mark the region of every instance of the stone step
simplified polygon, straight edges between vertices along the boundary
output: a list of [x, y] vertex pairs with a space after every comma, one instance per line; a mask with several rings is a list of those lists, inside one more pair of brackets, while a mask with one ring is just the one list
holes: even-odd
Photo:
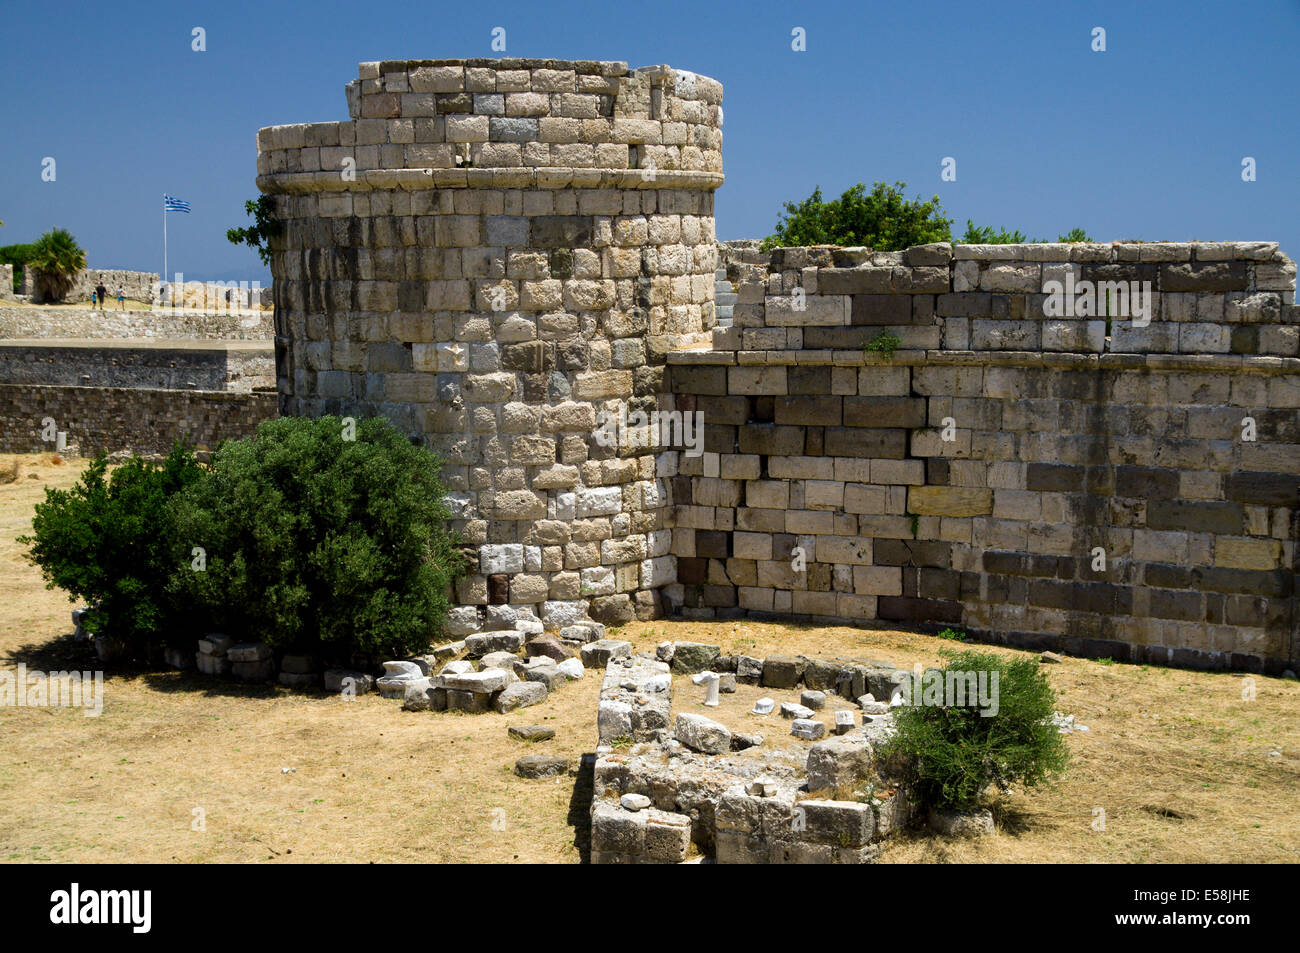
[[715, 294], [715, 302], [718, 307], [730, 307], [735, 305], [738, 300], [738, 293], [730, 292], [719, 292]]
[[725, 267], [720, 267], [715, 270], [715, 279], [721, 282], [725, 282], [727, 279], [727, 272]]

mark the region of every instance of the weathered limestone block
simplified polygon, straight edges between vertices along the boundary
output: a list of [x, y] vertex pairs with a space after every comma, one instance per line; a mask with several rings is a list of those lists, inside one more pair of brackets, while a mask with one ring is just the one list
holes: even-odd
[[690, 713], [679, 713], [674, 726], [674, 738], [693, 750], [708, 754], [719, 754], [730, 750], [731, 738], [731, 731], [723, 725], [704, 716]]
[[508, 686], [497, 695], [493, 704], [494, 709], [500, 713], [507, 713], [516, 709], [542, 703], [548, 696], [549, 692], [546, 685], [536, 681], [523, 681], [514, 683]]
[[685, 859], [690, 845], [691, 819], [686, 815], [653, 809], [629, 810], [612, 801], [600, 801], [593, 805], [592, 822], [592, 862], [601, 864], [620, 863], [680, 863]]

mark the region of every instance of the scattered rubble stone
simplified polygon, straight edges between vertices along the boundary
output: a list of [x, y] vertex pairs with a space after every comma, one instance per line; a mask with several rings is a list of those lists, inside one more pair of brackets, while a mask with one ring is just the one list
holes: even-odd
[[1059, 664], [1064, 661], [1063, 657], [1056, 653], [1049, 651], [1043, 651], [1040, 655], [1039, 659], [1041, 663]]
[[329, 692], [341, 692], [347, 689], [358, 695], [367, 693], [373, 690], [375, 680], [373, 676], [362, 672], [345, 669], [329, 669], [324, 674], [324, 689]]
[[558, 638], [553, 635], [543, 634], [534, 636], [525, 643], [524, 648], [527, 655], [533, 657], [543, 656], [561, 662], [573, 657], [575, 653]]
[[421, 678], [407, 680], [403, 700], [403, 710], [410, 711], [423, 711], [434, 710], [434, 700], [431, 690], [431, 679], [423, 677]]
[[578, 658], [568, 658], [561, 662], [556, 666], [557, 670], [563, 675], [572, 680], [579, 680], [583, 678], [585, 674], [585, 669], [581, 662]]
[[496, 698], [494, 702], [494, 709], [500, 713], [506, 713], [520, 708], [538, 704], [546, 700], [549, 693], [547, 686], [543, 683], [523, 681], [514, 683], [505, 688]]
[[655, 732], [668, 727], [671, 708], [671, 678], [666, 662], [634, 656], [630, 658], [614, 658], [608, 661], [602, 685], [597, 717], [599, 744], [607, 745], [617, 740], [643, 741], [653, 737]]
[[515, 663], [519, 657], [513, 653], [505, 652], [492, 652], [480, 658], [479, 670], [501, 669], [513, 672]]
[[721, 652], [720, 646], [686, 641], [675, 642], [671, 664], [673, 672], [689, 675], [709, 670]]
[[496, 630], [467, 636], [465, 640], [465, 653], [472, 657], [480, 657], [489, 653], [502, 651], [517, 653], [523, 645], [525, 637], [523, 633], [516, 630]]
[[534, 779], [552, 778], [566, 774], [569, 769], [569, 763], [567, 759], [561, 757], [539, 754], [532, 754], [519, 758], [515, 764], [514, 773], [521, 778]]
[[195, 667], [195, 653], [179, 648], [168, 646], [164, 652], [164, 661], [169, 667], [179, 670], [186, 670]]
[[823, 691], [815, 690], [809, 690], [801, 693], [801, 704], [806, 708], [814, 711], [818, 711], [825, 708], [826, 700], [826, 696]]
[[413, 680], [424, 678], [419, 667], [415, 663], [407, 661], [388, 661], [383, 663], [385, 674], [376, 680], [376, 687], [381, 695], [386, 698], [405, 698], [407, 685]]
[[736, 658], [736, 675], [737, 681], [743, 684], [758, 684], [762, 675], [764, 659], [749, 657], [741, 655]]
[[861, 783], [870, 776], [874, 766], [874, 749], [864, 735], [859, 734], [820, 740], [809, 749], [806, 765], [808, 777], [807, 784], [810, 791], [833, 790]]
[[630, 793], [622, 795], [620, 799], [620, 805], [625, 809], [631, 811], [639, 811], [650, 807], [653, 803], [650, 798], [641, 794]]
[[673, 732], [674, 737], [687, 747], [705, 754], [718, 754], [729, 750], [731, 742], [731, 732], [727, 727], [702, 715], [687, 713], [679, 713], [676, 719]]
[[770, 698], [764, 697], [756, 700], [750, 714], [763, 715], [771, 714], [775, 709], [775, 701]]
[[602, 639], [582, 645], [580, 652], [580, 658], [584, 666], [603, 670], [612, 658], [630, 658], [632, 653], [632, 646], [630, 642], [617, 640]]
[[306, 673], [290, 672], [281, 670], [277, 677], [278, 684], [292, 688], [306, 688], [320, 684], [321, 677], [318, 673], [310, 672]]
[[930, 809], [927, 820], [928, 826], [934, 832], [948, 836], [959, 837], [974, 837], [993, 834], [994, 828], [992, 812], [986, 809], [967, 812], [957, 811], [942, 811]]
[[538, 657], [530, 660], [526, 665], [516, 664], [515, 672], [526, 681], [544, 684], [551, 691], [555, 691], [569, 681], [568, 677], [560, 671], [556, 662], [548, 657]]
[[764, 687], [784, 689], [791, 689], [797, 686], [804, 670], [804, 660], [796, 658], [783, 656], [769, 656], [763, 660], [761, 683]]
[[235, 644], [234, 639], [228, 636], [217, 633], [212, 633], [199, 640], [199, 652], [215, 656], [224, 656], [229, 648]]
[[226, 651], [226, 657], [233, 663], [250, 663], [261, 662], [272, 658], [273, 654], [269, 646], [264, 643], [243, 643], [230, 646]]
[[556, 733], [554, 729], [538, 725], [531, 725], [527, 726], [508, 726], [508, 736], [520, 741], [537, 742], [554, 739]]
[[803, 718], [796, 718], [792, 723], [791, 735], [808, 740], [818, 740], [826, 735], [826, 725], [820, 721]]
[[806, 706], [790, 702], [783, 702], [780, 707], [780, 713], [783, 718], [792, 719], [809, 719], [813, 717], [814, 711]]

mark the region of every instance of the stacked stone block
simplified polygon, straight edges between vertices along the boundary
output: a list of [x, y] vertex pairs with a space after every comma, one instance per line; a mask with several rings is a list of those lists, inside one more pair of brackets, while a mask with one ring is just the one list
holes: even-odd
[[663, 67], [629, 70], [624, 63], [539, 60], [449, 60], [365, 63], [348, 91], [350, 121], [266, 128], [259, 133], [259, 186], [275, 199], [286, 228], [272, 244], [281, 409], [286, 414], [382, 415], [442, 453], [458, 531], [478, 552], [478, 570], [458, 582], [457, 601], [475, 610], [453, 616], [455, 635], [491, 626], [487, 608], [508, 606], [556, 631], [583, 621], [621, 622], [659, 612], [656, 591], [673, 580], [667, 488], [652, 443], [606, 446], [596, 432], [601, 414], [655, 410], [664, 391], [664, 355], [675, 347], [706, 343], [714, 321], [715, 243], [712, 192], [721, 182], [721, 85], [704, 77]]
[[[777, 249], [767, 273], [739, 283], [733, 327], [716, 331], [713, 350], [671, 355], [671, 386], [680, 408], [706, 410], [704, 455], [671, 460], [678, 581], [665, 592], [689, 616], [776, 614], [960, 626], [1012, 642], [1136, 660], [1276, 671], [1295, 665], [1294, 560], [1300, 462], [1300, 382], [1293, 264], [1269, 242], [1137, 245], [924, 246], [886, 255], [863, 249]], [[1125, 317], [1045, 316], [1043, 286], [1070, 269], [1080, 281], [1151, 281], [1151, 324], [1141, 328]], [[888, 334], [898, 350], [867, 348]]]
[[52, 450], [52, 445], [43, 439], [43, 420], [51, 416], [83, 455], [128, 451], [140, 454], [166, 454], [178, 438], [200, 448], [216, 448], [223, 440], [250, 437], [260, 422], [278, 415], [274, 393], [146, 389], [134, 387], [101, 387], [0, 383], [0, 452], [27, 453]]

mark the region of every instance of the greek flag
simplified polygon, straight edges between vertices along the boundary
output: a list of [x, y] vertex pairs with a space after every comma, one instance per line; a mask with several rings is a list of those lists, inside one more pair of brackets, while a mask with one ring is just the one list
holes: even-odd
[[188, 213], [192, 210], [189, 202], [165, 195], [164, 198], [164, 211], [178, 211]]

